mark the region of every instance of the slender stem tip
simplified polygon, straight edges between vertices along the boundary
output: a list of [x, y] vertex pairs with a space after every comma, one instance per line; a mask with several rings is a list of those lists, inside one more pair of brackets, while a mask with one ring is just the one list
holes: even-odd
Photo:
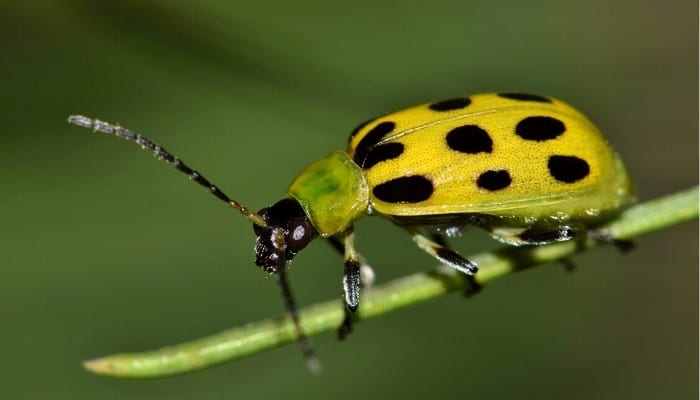
[[98, 359], [87, 360], [82, 363], [83, 367], [88, 370], [95, 373], [103, 375], [109, 375], [110, 371], [110, 363], [103, 358], [96, 358]]

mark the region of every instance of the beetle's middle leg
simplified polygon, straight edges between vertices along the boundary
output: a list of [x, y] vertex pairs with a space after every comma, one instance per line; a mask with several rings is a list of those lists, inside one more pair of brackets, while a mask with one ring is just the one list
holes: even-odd
[[435, 258], [440, 262], [462, 273], [465, 278], [467, 283], [465, 293], [468, 297], [474, 294], [481, 290], [481, 286], [475, 281], [474, 276], [478, 270], [476, 263], [465, 258], [455, 251], [450, 248], [445, 237], [438, 233], [432, 233], [430, 238], [421, 233], [417, 228], [406, 228], [416, 244], [423, 250]]

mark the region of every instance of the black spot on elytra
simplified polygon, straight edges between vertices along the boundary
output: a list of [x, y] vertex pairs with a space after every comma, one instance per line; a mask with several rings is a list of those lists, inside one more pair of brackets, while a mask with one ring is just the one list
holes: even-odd
[[355, 149], [353, 160], [359, 165], [361, 165], [363, 161], [374, 146], [381, 141], [384, 136], [393, 131], [395, 127], [395, 123], [390, 121], [385, 121], [378, 124], [369, 131], [365, 135], [360, 141]]
[[467, 107], [472, 101], [467, 97], [462, 97], [460, 98], [456, 98], [445, 100], [438, 102], [430, 104], [429, 107], [431, 110], [438, 111], [448, 111], [460, 109]]
[[478, 177], [477, 182], [478, 187], [491, 191], [497, 191], [506, 188], [511, 184], [512, 180], [508, 171], [506, 170], [489, 170], [484, 172]]
[[550, 140], [559, 136], [565, 132], [566, 128], [563, 122], [555, 118], [546, 116], [533, 116], [522, 119], [516, 126], [516, 134], [525, 140], [540, 141]]
[[371, 118], [373, 119], [369, 119], [358, 125], [351, 133], [349, 137], [348, 142], [352, 141], [352, 139], [356, 136], [359, 131], [371, 122], [375, 120], [377, 118]]
[[373, 193], [376, 198], [387, 203], [416, 203], [426, 200], [430, 198], [434, 190], [432, 182], [423, 176], [416, 175], [393, 179], [378, 185], [373, 188]]
[[454, 128], [447, 134], [446, 139], [448, 146], [453, 150], [469, 154], [476, 154], [481, 152], [488, 153], [492, 153], [493, 142], [488, 133], [483, 129], [475, 125], [465, 125]]
[[583, 159], [573, 156], [552, 155], [548, 161], [548, 168], [551, 176], [560, 182], [569, 183], [574, 183], [588, 176], [590, 172], [589, 164]]
[[540, 95], [531, 94], [523, 93], [498, 93], [498, 96], [504, 98], [521, 101], [530, 101], [548, 103], [552, 103], [551, 99]]
[[404, 150], [403, 144], [397, 142], [393, 142], [376, 146], [371, 149], [364, 160], [359, 164], [361, 168], [368, 169], [380, 162], [396, 158], [402, 154]]

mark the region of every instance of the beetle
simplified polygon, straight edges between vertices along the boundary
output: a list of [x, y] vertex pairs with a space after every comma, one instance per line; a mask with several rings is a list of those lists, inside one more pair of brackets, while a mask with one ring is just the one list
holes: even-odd
[[449, 247], [444, 238], [454, 236], [467, 226], [477, 226], [486, 230], [497, 240], [514, 246], [537, 245], [588, 237], [615, 242], [594, 229], [596, 225], [613, 216], [635, 199], [629, 176], [620, 158], [594, 124], [576, 109], [555, 98], [533, 94], [502, 92], [464, 96], [408, 108], [367, 121], [351, 132], [347, 151], [335, 151], [312, 163], [293, 180], [283, 199], [257, 212], [251, 211], [155, 142], [118, 125], [79, 115], [69, 117], [69, 123], [132, 141], [169, 163], [246, 217], [252, 223], [256, 237], [255, 264], [268, 273], [278, 277], [287, 309], [291, 315], [306, 360], [314, 364], [313, 351], [300, 326], [295, 303], [286, 276], [287, 264], [316, 237], [327, 239], [344, 255], [343, 290], [346, 316], [338, 334], [343, 338], [351, 329], [352, 316], [360, 304], [362, 258], [354, 246], [354, 222], [367, 215], [379, 215], [404, 228], [423, 251], [472, 280], [478, 266]]

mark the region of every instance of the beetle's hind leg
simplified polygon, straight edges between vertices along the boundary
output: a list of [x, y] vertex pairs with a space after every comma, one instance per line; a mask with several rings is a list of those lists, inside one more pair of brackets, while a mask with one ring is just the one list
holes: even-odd
[[[519, 245], [541, 245], [573, 239], [583, 239], [587, 238], [593, 240], [606, 244], [610, 244], [616, 247], [620, 251], [624, 253], [631, 251], [634, 247], [634, 243], [629, 240], [614, 238], [608, 231], [602, 230], [587, 230], [581, 227], [561, 226], [562, 227], [551, 228], [533, 227], [517, 235], [517, 240]], [[559, 260], [567, 271], [571, 272], [575, 270], [575, 264], [569, 257]]]
[[[541, 227], [535, 227], [528, 229], [517, 235], [515, 241], [517, 245], [542, 245], [551, 243], [565, 241], [579, 237], [579, 231], [569, 226], [563, 226], [559, 227], [542, 229]], [[569, 257], [565, 257], [558, 261], [567, 272], [574, 272], [576, 268], [575, 262]]]
[[523, 245], [542, 245], [555, 242], [566, 241], [578, 236], [579, 231], [570, 226], [563, 226], [559, 227], [546, 229], [538, 228], [530, 228], [519, 234], [517, 237], [518, 244]]
[[592, 239], [603, 243], [610, 244], [616, 247], [620, 252], [625, 253], [629, 252], [635, 248], [635, 244], [632, 240], [616, 238], [607, 230], [597, 229], [599, 230], [592, 230], [588, 231], [588, 237]]
[[573, 239], [586, 238], [605, 244], [611, 244], [624, 253], [634, 249], [634, 244], [631, 240], [615, 238], [609, 231], [598, 229], [587, 230], [581, 227], [565, 226], [550, 228], [533, 227], [521, 233], [517, 236], [519, 244], [528, 245], [540, 245]]
[[539, 245], [548, 244], [553, 242], [566, 241], [572, 239], [578, 239], [587, 238], [601, 243], [614, 245], [619, 250], [624, 253], [634, 249], [634, 244], [631, 240], [615, 238], [609, 231], [598, 229], [592, 229], [588, 230], [583, 227], [569, 225], [557, 227], [532, 227], [517, 235], [515, 245]]

